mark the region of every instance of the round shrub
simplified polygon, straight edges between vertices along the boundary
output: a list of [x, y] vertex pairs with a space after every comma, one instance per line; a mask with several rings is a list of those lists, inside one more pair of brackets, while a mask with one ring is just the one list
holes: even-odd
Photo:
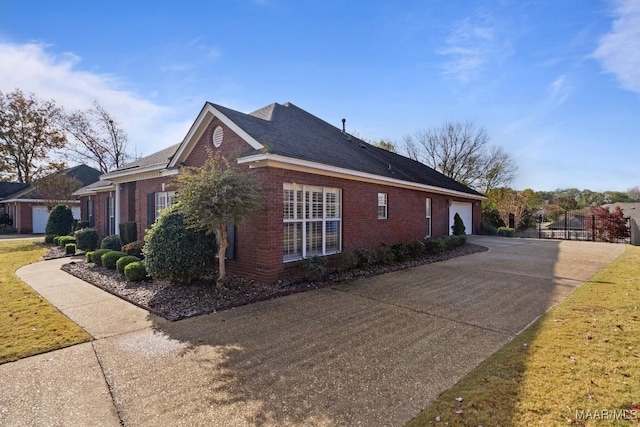
[[13, 220], [9, 214], [5, 212], [0, 212], [0, 225], [7, 225], [12, 226], [13, 224]]
[[345, 272], [353, 269], [358, 267], [358, 257], [356, 253], [349, 251], [345, 251], [347, 252], [342, 252], [336, 255], [336, 265], [337, 269], [341, 272]]
[[145, 265], [141, 260], [137, 262], [133, 262], [128, 264], [124, 267], [124, 274], [128, 281], [141, 281], [147, 279], [147, 273]]
[[103, 238], [100, 247], [102, 249], [109, 249], [117, 251], [120, 251], [122, 246], [121, 241], [119, 236], [114, 234], [115, 235], [110, 235]]
[[59, 236], [54, 234], [52, 235], [45, 235], [45, 243], [51, 244], [55, 244], [54, 238], [59, 237]]
[[70, 255], [75, 255], [76, 251], [76, 244], [72, 243], [69, 243], [65, 245], [65, 254]]
[[425, 253], [430, 254], [438, 254], [444, 252], [447, 248], [446, 244], [442, 238], [433, 238], [426, 241], [424, 245], [425, 247]]
[[327, 261], [326, 257], [316, 255], [306, 258], [302, 259], [301, 266], [305, 272], [305, 277], [309, 280], [319, 280], [325, 277], [327, 273]]
[[101, 257], [108, 252], [112, 250], [109, 249], [97, 249], [91, 253], [91, 261], [99, 266], [102, 266]]
[[515, 230], [514, 228], [504, 227], [499, 227], [497, 231], [497, 235], [501, 237], [514, 237], [515, 235]]
[[85, 253], [86, 260], [86, 263], [90, 263], [94, 261], [92, 261], [92, 256], [93, 252], [90, 251]]
[[355, 251], [358, 260], [357, 268], [365, 268], [375, 263], [375, 257], [373, 253], [369, 250], [365, 249], [359, 249]]
[[57, 246], [59, 246], [59, 239], [65, 236], [60, 236], [56, 235], [53, 239], [53, 243]]
[[64, 205], [56, 205], [51, 211], [46, 226], [45, 233], [48, 235], [67, 235], [71, 232], [74, 221], [73, 214], [70, 208]]
[[148, 231], [145, 237], [145, 243], [143, 251], [147, 272], [151, 277], [179, 283], [188, 283], [201, 277], [212, 269], [215, 239], [211, 236], [206, 236], [203, 232], [186, 228], [183, 214], [179, 211], [179, 205], [175, 205], [170, 208], [164, 210]]
[[95, 250], [98, 246], [99, 242], [99, 236], [98, 231], [94, 228], [83, 228], [75, 232], [76, 244], [79, 250], [91, 251]]
[[383, 245], [374, 249], [374, 255], [376, 262], [380, 264], [387, 265], [394, 263], [396, 260], [393, 250], [389, 246]]
[[391, 246], [391, 250], [392, 250], [396, 261], [402, 262], [403, 261], [407, 258], [406, 249], [405, 245], [402, 243], [396, 243]]
[[70, 236], [59, 236], [58, 239], [58, 245], [63, 248], [68, 244], [71, 243], [76, 243], [76, 239], [74, 237]]
[[101, 263], [103, 267], [108, 269], [115, 270], [117, 261], [121, 258], [127, 256], [125, 253], [118, 251], [109, 251], [101, 256]]
[[137, 262], [142, 260], [141, 259], [137, 257], [129, 255], [127, 255], [120, 258], [116, 261], [116, 271], [121, 274], [124, 274], [124, 268], [129, 264], [133, 262]]
[[144, 240], [138, 240], [133, 242], [132, 242], [122, 246], [121, 251], [133, 256], [140, 258], [141, 260], [144, 259], [143, 250], [144, 244]]
[[410, 259], [416, 259], [422, 256], [424, 249], [424, 245], [421, 241], [417, 240], [411, 240], [405, 244], [405, 248], [406, 254]]

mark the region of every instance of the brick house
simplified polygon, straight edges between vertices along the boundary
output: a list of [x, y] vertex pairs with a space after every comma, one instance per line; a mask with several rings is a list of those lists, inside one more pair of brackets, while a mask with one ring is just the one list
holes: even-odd
[[[45, 233], [45, 230], [49, 215], [49, 209], [46, 205], [47, 202], [39, 192], [36, 185], [25, 183], [0, 183], [0, 211], [8, 213], [13, 221], [13, 226], [18, 233], [37, 234]], [[100, 177], [100, 171], [86, 165], [78, 165], [56, 173], [67, 175], [76, 179], [84, 186], [98, 181]], [[79, 199], [62, 201], [71, 208], [76, 219], [80, 219], [81, 212]]]
[[121, 222], [136, 222], [139, 237], [155, 219], [158, 212], [174, 200], [175, 194], [169, 185], [182, 166], [202, 166], [209, 151], [235, 158], [242, 169], [255, 175], [262, 189], [262, 208], [252, 219], [231, 230], [227, 267], [229, 272], [271, 283], [296, 271], [297, 261], [309, 256], [334, 254], [344, 251], [448, 235], [455, 213], [460, 213], [468, 235], [478, 231], [481, 219], [481, 194], [420, 163], [373, 146], [352, 136], [341, 130], [290, 103], [270, 105], [247, 115], [212, 103], [206, 103], [183, 141], [102, 176], [101, 180], [76, 192], [82, 202], [82, 218], [91, 221], [103, 235], [116, 233]]

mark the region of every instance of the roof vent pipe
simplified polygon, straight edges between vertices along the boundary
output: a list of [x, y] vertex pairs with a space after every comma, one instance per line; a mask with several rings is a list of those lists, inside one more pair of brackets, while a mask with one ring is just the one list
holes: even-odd
[[342, 120], [342, 132], [343, 134], [346, 133], [345, 124], [346, 124], [346, 120], [344, 117]]

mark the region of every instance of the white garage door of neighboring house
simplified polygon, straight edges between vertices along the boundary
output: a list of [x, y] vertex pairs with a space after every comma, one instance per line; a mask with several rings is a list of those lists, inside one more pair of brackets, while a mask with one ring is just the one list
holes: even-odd
[[34, 234], [45, 233], [46, 225], [48, 220], [49, 214], [47, 207], [43, 206], [32, 206], [32, 229]]
[[[49, 212], [46, 206], [32, 206], [32, 233], [37, 234], [46, 233], [46, 225], [48, 221], [49, 216]], [[81, 219], [81, 209], [78, 205], [78, 207], [73, 207], [72, 210], [73, 218], [79, 220]]]
[[452, 230], [451, 227], [453, 226], [455, 214], [458, 213], [462, 220], [465, 227], [465, 233], [468, 235], [473, 234], [472, 209], [472, 203], [458, 202], [453, 202], [450, 207], [449, 212], [449, 234], [452, 234]]

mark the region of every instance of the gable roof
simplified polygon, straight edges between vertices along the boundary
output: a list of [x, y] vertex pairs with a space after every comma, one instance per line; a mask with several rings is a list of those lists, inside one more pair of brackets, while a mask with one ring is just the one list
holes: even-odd
[[28, 187], [30, 184], [26, 183], [2, 182], [0, 182], [0, 200], [1, 200]]
[[[98, 181], [102, 173], [96, 169], [83, 164], [82, 165], [78, 165], [53, 174], [53, 175], [62, 174], [70, 176], [76, 179], [85, 185], [87, 185]], [[38, 200], [42, 198], [38, 191], [37, 186], [30, 184], [20, 184], [24, 186], [3, 198], [0, 196], [3, 200], [21, 200], [25, 201], [30, 200]]]
[[429, 190], [442, 190], [446, 193], [466, 195], [478, 199], [485, 198], [482, 194], [454, 180], [419, 162], [374, 146], [351, 135], [296, 106], [291, 103], [280, 104], [274, 103], [248, 114], [239, 112], [207, 101], [182, 143], [171, 146], [101, 176], [105, 181], [127, 177], [149, 171], [164, 173], [174, 171], [185, 160], [212, 119], [216, 117], [228, 126], [248, 143], [246, 152], [240, 153], [238, 161], [244, 163], [272, 159], [286, 159], [289, 165], [296, 161], [313, 166], [314, 171], [330, 170], [360, 179], [380, 180], [397, 185], [408, 185]]

